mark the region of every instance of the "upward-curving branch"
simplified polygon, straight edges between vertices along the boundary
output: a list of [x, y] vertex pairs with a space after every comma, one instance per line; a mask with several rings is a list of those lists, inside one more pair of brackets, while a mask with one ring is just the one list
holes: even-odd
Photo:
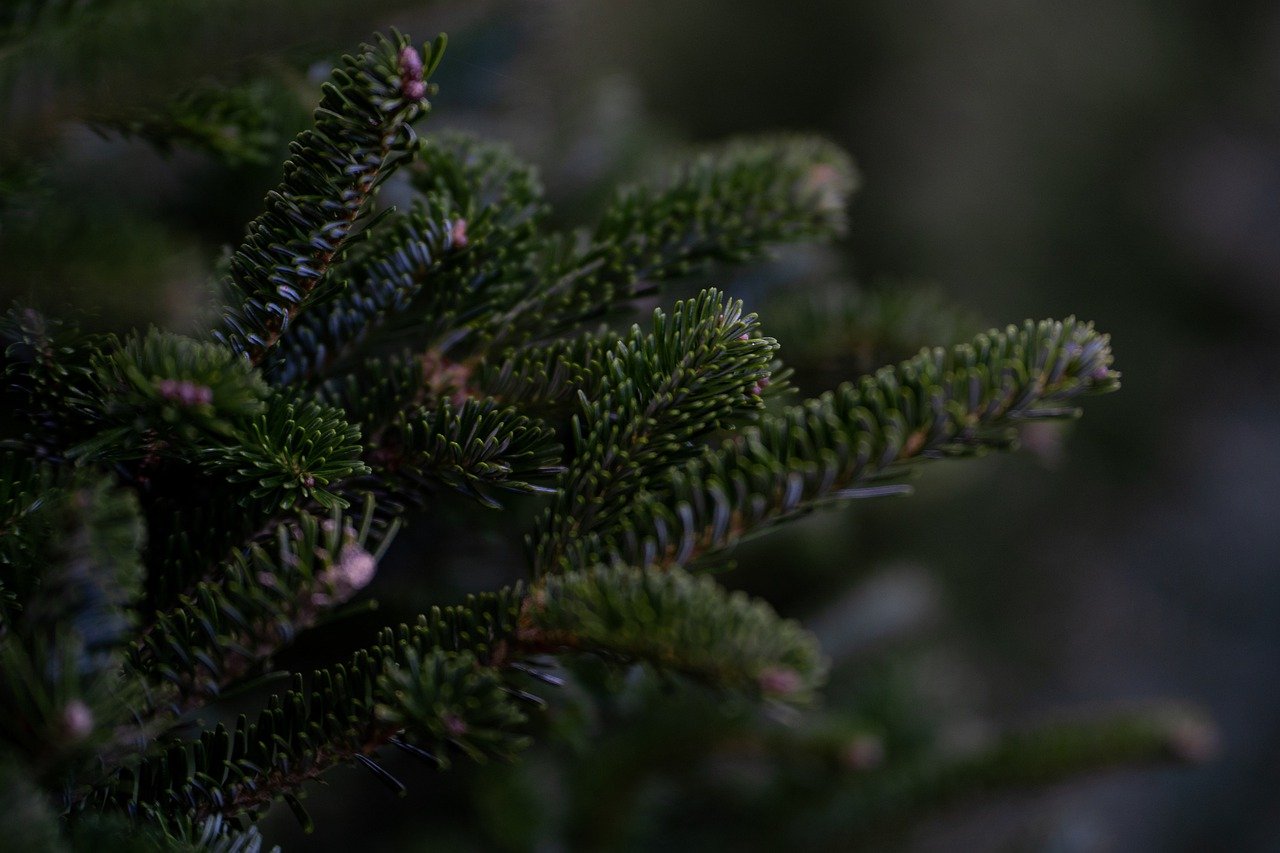
[[326, 87], [312, 127], [294, 140], [282, 183], [267, 195], [265, 212], [249, 225], [247, 236], [231, 259], [227, 284], [232, 303], [224, 316], [216, 338], [257, 365], [262, 361], [307, 302], [317, 297], [328, 273], [355, 234], [377, 188], [409, 154], [414, 137], [410, 123], [429, 108], [427, 81], [442, 57], [445, 41], [442, 35], [422, 54], [398, 33], [366, 46], [358, 56], [346, 56]]

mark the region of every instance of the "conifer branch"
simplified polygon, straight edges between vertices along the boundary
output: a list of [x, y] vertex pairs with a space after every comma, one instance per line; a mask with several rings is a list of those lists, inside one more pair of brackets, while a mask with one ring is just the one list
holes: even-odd
[[496, 490], [518, 493], [544, 493], [550, 490], [544, 483], [562, 470], [559, 461], [560, 447], [552, 429], [490, 400], [466, 400], [459, 406], [446, 402], [434, 410], [422, 409], [400, 418], [370, 444], [365, 457], [379, 473], [375, 481], [390, 492], [417, 500], [435, 485], [446, 485], [491, 508], [500, 506], [490, 493]]
[[582, 398], [582, 415], [574, 421], [574, 456], [563, 476], [553, 502], [544, 515], [534, 541], [534, 564], [538, 573], [557, 569], [564, 550], [581, 538], [609, 527], [624, 510], [627, 495], [639, 493], [661, 470], [692, 452], [693, 442], [728, 422], [734, 415], [758, 409], [760, 388], [765, 382], [777, 343], [759, 336], [755, 315], [743, 315], [741, 302], [726, 302], [715, 290], [707, 290], [696, 299], [678, 303], [670, 319], [660, 311], [655, 312], [652, 334], [644, 335], [638, 326], [606, 356], [600, 369], [603, 379], [600, 396], [593, 401]]
[[346, 56], [326, 87], [312, 127], [293, 142], [282, 183], [267, 196], [265, 212], [249, 226], [248, 235], [231, 260], [227, 284], [235, 303], [225, 314], [217, 339], [255, 364], [261, 363], [302, 308], [316, 295], [334, 263], [349, 243], [377, 188], [409, 154], [413, 137], [409, 124], [427, 109], [428, 79], [441, 58], [445, 42], [443, 35], [422, 55], [399, 33], [364, 48], [359, 57]]
[[[39, 501], [30, 504], [20, 491], [17, 495], [23, 525], [10, 534], [25, 540], [20, 550], [7, 548], [0, 562], [10, 600], [0, 630], [0, 753], [24, 756], [36, 777], [45, 783], [57, 778], [75, 779], [94, 750], [112, 754], [139, 690], [136, 681], [119, 677], [125, 647], [137, 621], [133, 608], [140, 596], [143, 578], [139, 551], [144, 533], [135, 502], [106, 478], [82, 471], [78, 475], [47, 479]], [[8, 562], [13, 556], [27, 556], [23, 562]]]
[[387, 528], [376, 526], [372, 496], [367, 497], [358, 528], [339, 510], [323, 521], [307, 513], [277, 527], [273, 543], [253, 543], [217, 571], [217, 581], [201, 581], [190, 594], [181, 596], [176, 605], [155, 615], [147, 631], [132, 648], [131, 668], [157, 685], [171, 688], [158, 690], [151, 704], [162, 703], [180, 714], [213, 700], [250, 673], [268, 665], [272, 656], [301, 632], [320, 622], [328, 611], [344, 604], [372, 581], [380, 559], [396, 533], [398, 521]]
[[720, 688], [795, 702], [807, 701], [825, 676], [825, 667], [812, 636], [791, 621], [782, 621], [765, 603], [725, 590], [708, 577], [697, 577], [678, 570], [663, 572], [615, 567], [544, 576], [534, 588], [521, 619], [520, 641], [525, 648], [585, 651], [649, 663], [661, 671], [679, 673]]
[[958, 755], [926, 757], [904, 765], [889, 764], [882, 770], [860, 775], [855, 784], [851, 781], [834, 797], [851, 837], [949, 807], [964, 799], [1002, 791], [1043, 786], [1112, 768], [1150, 765], [1161, 762], [1202, 762], [1216, 751], [1217, 734], [1200, 714], [1173, 707], [1110, 713], [1089, 719], [1048, 724], [1028, 731], [1004, 733], [987, 746]]
[[449, 347], [466, 336], [466, 325], [475, 321], [495, 301], [511, 300], [510, 291], [524, 288], [533, 268], [526, 259], [545, 210], [541, 187], [532, 169], [515, 159], [506, 147], [456, 134], [444, 134], [441, 138], [418, 141], [408, 170], [412, 184], [421, 194], [407, 214], [394, 213], [334, 269], [333, 277], [347, 284], [335, 298], [302, 315], [282, 338], [280, 350], [269, 359], [266, 373], [281, 384], [323, 377], [370, 339], [389, 336], [418, 348]]
[[1032, 419], [1075, 417], [1080, 396], [1110, 392], [1119, 386], [1107, 337], [1070, 318], [1064, 322], [1047, 321], [990, 332], [949, 350], [935, 349], [763, 421], [685, 464], [673, 467], [608, 528], [576, 542], [566, 552], [565, 565], [587, 568], [600, 560], [617, 559], [632, 565], [685, 565], [778, 522], [793, 518], [824, 502], [902, 492], [901, 478], [918, 462], [975, 455], [989, 448], [1010, 448], [1015, 442], [1015, 427]]
[[[591, 230], [552, 230], [536, 172], [503, 147], [457, 135], [417, 142], [410, 123], [425, 113], [443, 36], [421, 54], [397, 33], [342, 61], [265, 207], [227, 267], [228, 306], [211, 342], [158, 331], [93, 337], [16, 308], [0, 319], [4, 405], [0, 423], [0, 781], [18, 767], [57, 810], [32, 808], [26, 785], [4, 801], [33, 816], [35, 832], [59, 819], [83, 842], [125, 827], [127, 839], [245, 853], [262, 844], [248, 824], [281, 799], [309, 826], [300, 798], [307, 784], [337, 765], [361, 765], [396, 791], [404, 788], [376, 759], [390, 745], [445, 768], [453, 758], [509, 759], [526, 745], [541, 698], [526, 689], [529, 676], [557, 686], [552, 660], [592, 655], [756, 699], [804, 705], [815, 697], [826, 667], [813, 636], [766, 605], [687, 568], [749, 536], [835, 500], [902, 492], [918, 463], [1012, 446], [1023, 421], [1074, 416], [1080, 397], [1118, 388], [1107, 337], [1076, 321], [1029, 323], [921, 354], [805, 403], [768, 414], [764, 398], [786, 383], [776, 343], [738, 303], [711, 289], [625, 332], [580, 330], [668, 280], [714, 264], [751, 262], [782, 242], [827, 239], [843, 230], [843, 205], [856, 180], [847, 156], [823, 140], [785, 136], [734, 143], [685, 165], [665, 181], [621, 190]], [[501, 494], [550, 494], [529, 539], [534, 578], [380, 632], [370, 646], [273, 694], [258, 713], [188, 738], [170, 723], [256, 683], [281, 648], [362, 593], [409, 508], [458, 494], [495, 509]], [[962, 789], [1036, 782], [1094, 767], [1204, 746], [1203, 731], [1140, 715], [1010, 738], [979, 754], [914, 756], [862, 768], [867, 821], [936, 805]], [[865, 359], [891, 328], [950, 338], [936, 302], [840, 293], [791, 306], [790, 313], [823, 338], [797, 350], [814, 364], [853, 347]], [[206, 133], [222, 119], [256, 121], [252, 105], [219, 96], [185, 101], [155, 127], [167, 139]], [[403, 164], [415, 199], [408, 211], [373, 213], [377, 188]], [[838, 765], [822, 738], [763, 744], [776, 753], [798, 747]], [[0, 40], [26, 24], [0, 12]]]
[[664, 280], [687, 275], [711, 262], [742, 263], [761, 257], [769, 246], [787, 242], [828, 239], [844, 229], [844, 205], [857, 180], [848, 156], [825, 140], [802, 137], [777, 137], [737, 142], [699, 157], [674, 172], [666, 181], [651, 185], [638, 185], [620, 191], [599, 221], [585, 251], [568, 253], [551, 268], [559, 270], [491, 323], [497, 344], [518, 345], [529, 338], [543, 339], [654, 289]]
[[359, 428], [348, 424], [340, 411], [311, 402], [296, 403], [278, 395], [273, 397], [264, 413], [251, 421], [243, 434], [241, 443], [210, 448], [207, 454], [209, 468], [234, 484], [242, 484], [248, 491], [239, 498], [244, 506], [252, 506], [258, 501], [267, 516], [310, 501], [326, 509], [347, 506], [346, 502], [331, 486], [369, 470], [360, 459], [362, 447]]
[[87, 390], [91, 383], [92, 361], [97, 352], [97, 340], [62, 322], [48, 319], [34, 309], [14, 306], [0, 318], [0, 374], [5, 385], [0, 391], [19, 427], [24, 441], [43, 456], [56, 458], [65, 454], [69, 446], [84, 436], [97, 419], [97, 413]]
[[69, 450], [68, 455], [80, 461], [102, 464], [139, 463], [137, 476], [146, 476], [145, 469], [156, 467], [163, 460], [188, 460], [208, 442], [227, 443], [255, 416], [265, 411], [268, 389], [254, 368], [219, 344], [199, 341], [179, 335], [151, 330], [95, 353], [89, 395], [99, 409], [93, 435]]
[[524, 410], [557, 414], [578, 402], [581, 397], [591, 400], [600, 398], [608, 370], [609, 355], [623, 342], [622, 336], [606, 328], [570, 339], [557, 341], [546, 345], [509, 351], [504, 357], [483, 363], [479, 366], [474, 384], [496, 399]]
[[[293, 689], [272, 697], [254, 723], [242, 716], [233, 731], [220, 725], [189, 744], [179, 743], [117, 776], [91, 793], [81, 807], [113, 808], [157, 822], [179, 814], [196, 823], [214, 816], [252, 816], [281, 797], [294, 796], [300, 786], [338, 764], [360, 762], [380, 771], [369, 756], [394, 738], [412, 721], [410, 736], [419, 749], [443, 760], [455, 749], [469, 755], [506, 755], [523, 743], [517, 729], [525, 720], [517, 705], [502, 704], [498, 716], [494, 702], [509, 703], [520, 700], [496, 695], [493, 665], [505, 660], [521, 607], [519, 589], [472, 597], [461, 606], [434, 609], [414, 626], [383, 631], [375, 644], [356, 653], [347, 664], [314, 673], [308, 684], [298, 675]], [[510, 733], [503, 738], [490, 726], [499, 724]]]
[[86, 805], [110, 806], [157, 821], [176, 813], [195, 823], [216, 816], [252, 815], [283, 797], [300, 810], [295, 798], [301, 786], [338, 764], [363, 763], [393, 786], [399, 784], [372, 761], [377, 750], [398, 738], [443, 768], [453, 752], [476, 760], [508, 758], [526, 744], [524, 703], [542, 701], [508, 684], [527, 658], [551, 652], [589, 652], [629, 662], [639, 661], [725, 689], [792, 702], [807, 701], [825, 669], [812, 637], [793, 622], [780, 620], [766, 604], [723, 590], [710, 579], [674, 572], [603, 569], [546, 578], [527, 593], [518, 586], [492, 595], [473, 596], [462, 606], [435, 609], [412, 626], [382, 632], [376, 644], [357, 653], [348, 664], [315, 673], [308, 684], [298, 678], [291, 690], [273, 697], [253, 724], [242, 717], [233, 732], [219, 726], [189, 745], [177, 744], [94, 792]]

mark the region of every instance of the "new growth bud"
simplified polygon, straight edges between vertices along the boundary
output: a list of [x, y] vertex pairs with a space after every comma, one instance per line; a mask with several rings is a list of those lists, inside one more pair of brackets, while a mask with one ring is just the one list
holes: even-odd
[[417, 101], [426, 96], [426, 85], [423, 79], [423, 63], [420, 55], [414, 47], [406, 46], [399, 52], [399, 70], [402, 82], [401, 86], [403, 94], [410, 100]]
[[453, 247], [458, 249], [466, 247], [468, 242], [467, 233], [467, 223], [466, 219], [460, 218], [452, 222], [450, 234], [451, 243]]
[[62, 727], [71, 742], [83, 741], [92, 733], [94, 726], [94, 715], [88, 706], [80, 699], [73, 699], [64, 707], [61, 717]]
[[769, 667], [760, 672], [758, 676], [758, 682], [761, 690], [765, 695], [783, 697], [794, 694], [800, 690], [802, 686], [801, 675], [795, 670], [788, 667]]
[[164, 379], [159, 382], [156, 387], [161, 397], [188, 407], [199, 405], [210, 405], [213, 401], [213, 391], [208, 386], [200, 385], [189, 380]]

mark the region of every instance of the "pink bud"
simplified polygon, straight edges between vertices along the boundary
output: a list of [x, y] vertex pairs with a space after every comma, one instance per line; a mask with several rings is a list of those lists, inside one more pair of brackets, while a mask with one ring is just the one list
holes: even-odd
[[351, 543], [343, 547], [338, 565], [338, 569], [342, 574], [347, 585], [355, 589], [362, 589], [371, 582], [376, 572], [377, 564], [374, 556], [357, 544]]
[[343, 547], [336, 562], [324, 571], [319, 578], [331, 594], [324, 603], [340, 604], [348, 600], [372, 581], [376, 573], [377, 563], [372, 554], [352, 541]]
[[788, 667], [770, 667], [761, 671], [757, 678], [761, 690], [765, 695], [787, 696], [795, 693], [800, 690], [802, 683], [800, 675], [796, 670]]
[[453, 248], [462, 248], [466, 246], [468, 242], [467, 233], [467, 220], [459, 218], [452, 223], [450, 234], [451, 241]]
[[92, 733], [94, 725], [94, 717], [91, 710], [82, 700], [74, 699], [65, 706], [62, 713], [62, 725], [67, 734], [72, 741], [82, 741]]
[[445, 714], [442, 719], [445, 730], [450, 737], [457, 738], [465, 734], [468, 730], [468, 726], [464, 720], [458, 716], [453, 714]]
[[184, 406], [209, 405], [213, 403], [213, 394], [212, 389], [189, 380], [164, 379], [157, 382], [156, 389], [162, 398], [170, 401], [179, 403]]
[[413, 101], [421, 100], [426, 95], [426, 85], [423, 79], [423, 62], [417, 50], [411, 46], [405, 46], [400, 52], [398, 57], [399, 71], [402, 82], [402, 91], [406, 98]]
[[417, 50], [412, 45], [406, 45], [400, 52], [398, 57], [400, 70], [405, 76], [414, 77], [420, 77], [423, 70], [423, 65], [421, 57]]

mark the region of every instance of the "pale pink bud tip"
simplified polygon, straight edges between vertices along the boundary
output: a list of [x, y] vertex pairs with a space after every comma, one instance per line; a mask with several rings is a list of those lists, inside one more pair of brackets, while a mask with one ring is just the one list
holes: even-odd
[[75, 698], [64, 707], [62, 715], [62, 726], [72, 741], [83, 741], [92, 733], [94, 725], [94, 717], [92, 712], [84, 702]]
[[376, 561], [373, 555], [358, 545], [353, 543], [345, 546], [342, 550], [337, 568], [345, 584], [354, 589], [362, 589], [371, 582], [376, 572]]
[[179, 403], [184, 406], [207, 405], [213, 403], [213, 392], [209, 387], [197, 384], [189, 380], [181, 380], [165, 379], [157, 383], [157, 391], [164, 399]]
[[445, 714], [442, 720], [445, 731], [450, 737], [457, 738], [467, 733], [468, 727], [464, 720], [456, 715], [452, 714]]
[[340, 553], [337, 561], [323, 572], [319, 578], [331, 594], [326, 603], [336, 604], [345, 602], [371, 582], [376, 574], [377, 564], [373, 555], [353, 542], [345, 545]]
[[801, 689], [802, 683], [800, 674], [794, 669], [783, 667], [768, 667], [758, 675], [758, 682], [761, 690], [765, 695], [785, 696], [793, 694]]
[[423, 79], [423, 62], [417, 50], [411, 46], [406, 46], [400, 52], [398, 57], [399, 71], [402, 82], [402, 91], [406, 98], [416, 101], [422, 99], [426, 93], [426, 85]]
[[451, 227], [450, 236], [453, 247], [458, 248], [462, 248], [466, 246], [468, 242], [467, 231], [467, 221], [461, 218], [454, 221]]
[[417, 50], [412, 45], [406, 45], [400, 52], [398, 57], [401, 73], [407, 77], [411, 77], [420, 78], [423, 70], [423, 65], [421, 57]]

